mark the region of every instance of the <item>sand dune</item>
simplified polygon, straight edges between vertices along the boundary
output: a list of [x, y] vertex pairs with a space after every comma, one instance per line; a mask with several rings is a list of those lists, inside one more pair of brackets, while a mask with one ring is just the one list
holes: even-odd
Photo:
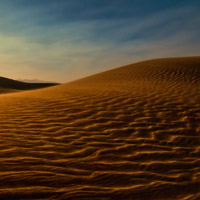
[[27, 83], [15, 80], [9, 79], [4, 77], [0, 77], [0, 93], [4, 93], [15, 92], [23, 90], [27, 90], [43, 88], [55, 85], [58, 85], [54, 83]]
[[0, 96], [0, 176], [0, 199], [34, 199], [85, 200], [123, 200], [200, 200], [200, 82], [200, 57], [191, 57], [189, 58], [175, 58], [151, 60], [122, 67], [62, 85], [31, 91], [26, 91], [18, 93], [4, 94]]

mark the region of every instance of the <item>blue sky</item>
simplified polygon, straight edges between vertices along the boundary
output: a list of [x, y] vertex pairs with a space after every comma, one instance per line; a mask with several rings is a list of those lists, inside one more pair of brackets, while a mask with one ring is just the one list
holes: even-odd
[[195, 56], [200, 55], [200, 0], [109, 0], [17, 0], [0, 0], [0, 76], [4, 76], [16, 79], [37, 79], [61, 82], [66, 82], [109, 69], [147, 59], [163, 57], [186, 56]]

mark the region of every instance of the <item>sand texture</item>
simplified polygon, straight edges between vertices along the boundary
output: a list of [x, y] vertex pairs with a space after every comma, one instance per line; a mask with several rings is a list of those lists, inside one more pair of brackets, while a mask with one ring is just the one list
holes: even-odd
[[130, 65], [105, 72], [69, 83], [43, 89], [0, 95], [0, 199], [42, 199], [75, 200], [200, 200], [200, 57], [175, 58], [151, 60]]

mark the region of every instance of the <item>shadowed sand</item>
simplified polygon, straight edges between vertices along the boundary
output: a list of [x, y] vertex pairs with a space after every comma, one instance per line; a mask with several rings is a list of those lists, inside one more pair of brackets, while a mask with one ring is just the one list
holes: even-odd
[[142, 62], [115, 69], [66, 84], [38, 90], [0, 95], [0, 101], [0, 199], [48, 199], [71, 200], [148, 200], [200, 200], [200, 89], [200, 57], [192, 57], [190, 58], [180, 58], [160, 59]]

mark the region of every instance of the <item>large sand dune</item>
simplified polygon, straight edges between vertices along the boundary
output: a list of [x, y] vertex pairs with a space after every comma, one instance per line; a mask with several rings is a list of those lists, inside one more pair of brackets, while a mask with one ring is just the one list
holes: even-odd
[[38, 90], [0, 95], [0, 199], [26, 199], [99, 200], [200, 200], [200, 57], [192, 57], [190, 58], [180, 58], [160, 59], [142, 62], [115, 69], [66, 84]]

